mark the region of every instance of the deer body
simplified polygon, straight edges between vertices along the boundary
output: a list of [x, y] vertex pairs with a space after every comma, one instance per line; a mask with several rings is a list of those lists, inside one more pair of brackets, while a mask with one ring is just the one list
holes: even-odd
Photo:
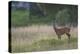
[[65, 34], [69, 37], [67, 38], [70, 39], [70, 35], [71, 37], [70, 32], [70, 28], [66, 27], [60, 28], [56, 28], [54, 25], [54, 29], [58, 37], [58, 39], [61, 39], [61, 35]]

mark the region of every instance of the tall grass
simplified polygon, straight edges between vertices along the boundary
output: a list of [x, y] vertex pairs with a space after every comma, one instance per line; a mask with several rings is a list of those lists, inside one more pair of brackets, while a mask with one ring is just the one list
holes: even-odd
[[78, 47], [77, 44], [78, 41], [76, 40], [78, 39], [77, 36], [77, 29], [75, 28], [71, 30], [71, 38], [69, 43], [68, 40], [68, 39], [66, 35], [63, 35], [61, 40], [58, 40], [57, 36], [52, 27], [53, 26], [45, 26], [41, 25], [43, 26], [36, 26], [24, 27], [12, 28], [12, 52], [25, 52], [38, 51], [42, 51], [53, 50], [57, 50], [72, 49], [76, 49]]

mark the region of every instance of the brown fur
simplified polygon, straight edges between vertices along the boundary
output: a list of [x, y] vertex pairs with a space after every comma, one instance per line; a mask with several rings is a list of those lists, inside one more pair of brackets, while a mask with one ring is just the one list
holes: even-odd
[[58, 28], [54, 27], [54, 29], [58, 37], [58, 39], [61, 39], [61, 35], [65, 34], [69, 37], [67, 38], [70, 39], [70, 35], [71, 37], [70, 32], [70, 28], [68, 27]]

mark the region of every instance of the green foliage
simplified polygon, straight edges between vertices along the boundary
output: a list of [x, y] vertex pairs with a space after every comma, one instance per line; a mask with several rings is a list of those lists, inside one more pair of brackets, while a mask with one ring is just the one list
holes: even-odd
[[11, 22], [12, 24], [10, 25], [15, 26], [22, 26], [26, 25], [27, 26], [29, 19], [29, 11], [25, 10], [12, 10], [11, 15]]
[[69, 22], [70, 16], [68, 9], [64, 9], [62, 10], [57, 13], [55, 22], [58, 22], [56, 23], [64, 25], [67, 24]]
[[[29, 11], [31, 10], [22, 9], [12, 10], [11, 17], [12, 26], [28, 26], [34, 24], [51, 24], [53, 22], [54, 24], [54, 22], [61, 25], [70, 24], [71, 23], [76, 25], [77, 27], [77, 22], [78, 18], [77, 16], [78, 14], [78, 10], [76, 9], [78, 9], [76, 5], [69, 5], [71, 6], [65, 5], [56, 5], [52, 4], [54, 5], [50, 4], [44, 4], [39, 6], [42, 6], [40, 7], [42, 11], [43, 9], [44, 11], [41, 13], [38, 13], [38, 12], [35, 14], [31, 13], [34, 12], [35, 12], [35, 10]], [[45, 13], [47, 14], [44, 16], [42, 16], [42, 13], [46, 12]], [[36, 11], [38, 11], [37, 8]], [[40, 14], [41, 16], [39, 16]], [[38, 7], [38, 6], [37, 5], [37, 7]], [[46, 8], [43, 8], [44, 7]]]

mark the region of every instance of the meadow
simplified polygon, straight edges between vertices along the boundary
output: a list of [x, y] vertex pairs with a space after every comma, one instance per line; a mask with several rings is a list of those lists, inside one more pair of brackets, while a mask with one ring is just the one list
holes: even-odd
[[12, 52], [28, 52], [39, 51], [43, 51], [56, 50], [60, 50], [73, 49], [77, 49], [78, 47], [78, 42], [77, 44], [78, 41], [78, 37], [77, 30], [76, 26], [75, 28], [71, 27], [71, 31], [70, 32], [71, 36], [70, 43], [68, 43], [68, 39], [66, 35], [64, 35], [66, 34], [62, 35], [61, 40], [58, 40], [57, 36], [53, 28], [53, 26], [47, 25], [31, 25], [33, 26], [19, 27], [14, 28], [13, 26], [11, 31], [12, 35], [11, 37], [12, 43], [11, 41], [12, 48]]
[[[77, 12], [78, 14], [77, 8], [78, 10], [77, 5], [65, 5], [53, 4], [55, 5], [49, 4], [47, 4], [43, 3], [45, 4], [38, 3], [40, 4], [34, 3], [28, 3], [29, 6], [30, 4], [30, 9], [29, 7], [23, 8], [22, 7], [18, 8], [16, 6], [17, 5], [16, 2], [12, 2], [14, 3], [13, 7], [15, 4], [15, 8], [14, 6], [11, 10], [11, 46], [12, 50], [10, 51], [15, 52], [28, 52], [43, 51], [60, 50], [73, 49], [77, 49], [78, 47], [78, 33], [77, 35], [78, 31], [77, 27], [78, 25], [78, 21], [77, 21], [78, 19], [77, 14], [78, 16]], [[58, 40], [58, 38], [53, 28], [53, 25], [54, 23], [59, 26], [63, 26], [71, 24], [69, 25], [73, 27], [71, 27], [70, 35], [71, 33], [71, 37], [70, 42], [68, 42], [68, 38], [65, 34], [61, 36], [61, 40]], [[21, 3], [20, 1], [19, 5]]]

